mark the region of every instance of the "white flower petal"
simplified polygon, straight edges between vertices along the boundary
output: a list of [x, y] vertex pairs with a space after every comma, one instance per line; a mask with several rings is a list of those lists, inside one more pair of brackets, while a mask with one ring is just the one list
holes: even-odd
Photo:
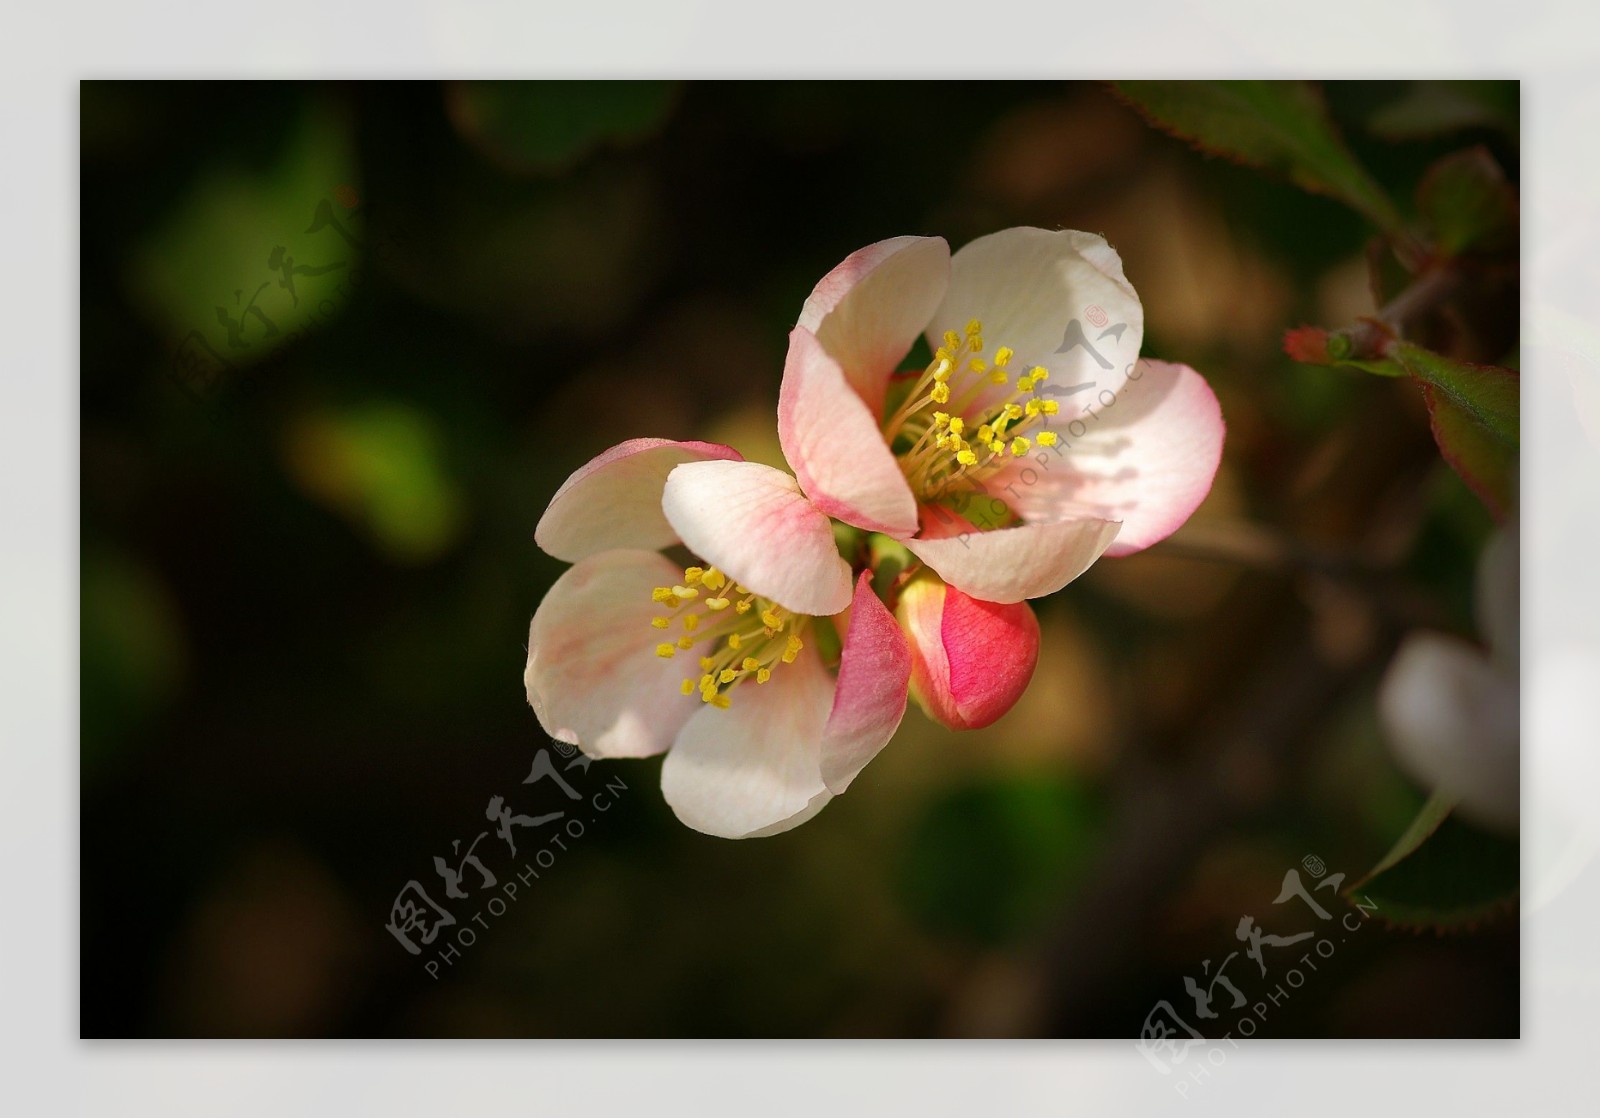
[[661, 609], [651, 598], [652, 588], [680, 580], [683, 572], [656, 552], [610, 550], [584, 559], [565, 572], [543, 599], [531, 622], [525, 678], [526, 694], [544, 730], [556, 739], [578, 745], [593, 757], [645, 757], [665, 751], [698, 704], [678, 690], [685, 675], [698, 675], [691, 660], [685, 671], [685, 654], [663, 659], [654, 653], [665, 632], [651, 627], [650, 621]]
[[[982, 321], [986, 360], [1002, 345], [1015, 350], [1010, 369], [1015, 374], [1040, 364], [1050, 371], [1048, 391], [1059, 393], [1080, 385], [1122, 380], [1140, 353], [1144, 323], [1141, 302], [1123, 274], [1120, 258], [1101, 237], [1089, 233], [1016, 227], [978, 238], [960, 249], [952, 258], [950, 287], [927, 332], [929, 345], [938, 347], [946, 330], [962, 332], [972, 318]], [[986, 386], [967, 415], [972, 416], [1012, 393], [1013, 386]]]
[[742, 681], [731, 692], [732, 705], [725, 709], [703, 704], [682, 731], [662, 766], [663, 795], [683, 824], [705, 833], [726, 838], [747, 838], [786, 830], [812, 817], [825, 804], [830, 794], [821, 774], [823, 733], [832, 703], [833, 682], [814, 651], [809, 648], [792, 664], [777, 666], [767, 684]]

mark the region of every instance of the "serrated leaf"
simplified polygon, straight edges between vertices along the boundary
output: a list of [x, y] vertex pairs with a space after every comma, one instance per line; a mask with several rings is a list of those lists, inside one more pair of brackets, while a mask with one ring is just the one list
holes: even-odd
[[1520, 443], [1520, 377], [1515, 371], [1498, 366], [1477, 364], [1453, 359], [1410, 343], [1396, 342], [1389, 346], [1388, 355], [1414, 377], [1435, 389], [1496, 440], [1516, 451]]
[[1519, 887], [1519, 854], [1517, 842], [1482, 830], [1453, 816], [1451, 800], [1435, 793], [1389, 851], [1367, 876], [1346, 890], [1348, 898], [1375, 903], [1377, 916], [1391, 923], [1407, 927], [1443, 931], [1466, 928], [1513, 908]]
[[1518, 205], [1516, 191], [1507, 180], [1502, 169], [1486, 149], [1479, 146], [1444, 157], [1432, 165], [1419, 184], [1417, 195], [1418, 209], [1439, 251], [1452, 256], [1469, 251], [1482, 252], [1514, 248], [1518, 239]]
[[1403, 97], [1375, 111], [1368, 120], [1368, 127], [1375, 134], [1391, 140], [1413, 139], [1443, 135], [1471, 127], [1495, 128], [1515, 137], [1517, 133], [1518, 85], [1511, 81], [1433, 81], [1413, 81]]
[[1430, 385], [1423, 385], [1423, 396], [1429, 412], [1431, 430], [1443, 458], [1497, 518], [1504, 518], [1515, 505], [1516, 467], [1517, 451], [1492, 435], [1466, 411], [1440, 390]]
[[1138, 81], [1116, 83], [1116, 88], [1158, 126], [1191, 141], [1202, 149], [1287, 174], [1297, 185], [1342, 200], [1385, 230], [1399, 234], [1403, 224], [1393, 203], [1345, 145], [1328, 114], [1319, 92], [1310, 83], [1294, 81]]

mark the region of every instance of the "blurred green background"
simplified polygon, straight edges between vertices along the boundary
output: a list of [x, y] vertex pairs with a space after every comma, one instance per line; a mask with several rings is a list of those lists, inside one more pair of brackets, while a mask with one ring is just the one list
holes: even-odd
[[[86, 1036], [1134, 1036], [1158, 999], [1187, 1012], [1184, 981], [1233, 952], [1241, 914], [1285, 935], [1305, 929], [1307, 912], [1273, 904], [1286, 871], [1313, 854], [1354, 882], [1382, 856], [1424, 798], [1393, 769], [1375, 720], [1373, 691], [1399, 634], [1418, 624], [1470, 634], [1470, 579], [1490, 519], [1438, 456], [1409, 385], [1290, 362], [1278, 344], [1285, 327], [1370, 314], [1362, 220], [1335, 204], [1156, 134], [1103, 86], [1028, 83], [83, 84], [82, 89], [82, 659], [81, 1032]], [[544, 739], [521, 690], [528, 618], [563, 567], [534, 548], [532, 528], [561, 479], [600, 449], [634, 435], [717, 439], [777, 462], [773, 415], [787, 332], [812, 284], [854, 248], [900, 233], [969, 238], [1017, 223], [1101, 231], [1121, 253], [1148, 315], [1146, 354], [1194, 364], [1216, 387], [1230, 430], [1215, 492], [1182, 536], [1137, 557], [1107, 561], [1038, 607], [1045, 633], [1037, 679], [1017, 709], [988, 730], [955, 736], [912, 711], [892, 746], [819, 818], [784, 836], [733, 844], [681, 828], [660, 799], [657, 759], [565, 771], [585, 797], [620, 777], [627, 787], [498, 917], [446, 898], [432, 862], [481, 833], [492, 794], [526, 814], [565, 808], [552, 784], [520, 785]], [[1260, 1036], [1514, 1036], [1518, 1030], [1517, 926], [1504, 917], [1441, 937], [1368, 922], [1260, 1025]], [[1365, 127], [1406, 83], [1335, 83], [1328, 99], [1352, 146], [1397, 197], [1462, 136], [1398, 143]], [[477, 937], [435, 977], [386, 930], [395, 896], [413, 879]], [[1516, 174], [1515, 127], [1467, 129]], [[512, 859], [491, 833], [476, 850], [503, 884], [533, 856]], [[1242, 956], [1227, 972], [1254, 1003], [1272, 988]]]

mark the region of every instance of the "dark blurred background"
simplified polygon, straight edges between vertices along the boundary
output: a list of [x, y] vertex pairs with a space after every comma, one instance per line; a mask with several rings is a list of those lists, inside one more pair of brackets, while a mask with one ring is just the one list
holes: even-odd
[[[1394, 770], [1374, 716], [1374, 688], [1401, 632], [1419, 625], [1471, 634], [1471, 578], [1490, 518], [1439, 458], [1410, 385], [1290, 362], [1279, 338], [1298, 322], [1342, 323], [1370, 310], [1362, 220], [1336, 204], [1159, 135], [1101, 85], [956, 81], [926, 84], [83, 84], [82, 89], [82, 659], [81, 1032], [86, 1036], [1134, 1036], [1161, 999], [1193, 1022], [1186, 986], [1235, 952], [1241, 914], [1286, 937], [1319, 924], [1301, 903], [1274, 905], [1286, 873], [1311, 855], [1352, 884], [1384, 854], [1425, 797]], [[1217, 389], [1230, 431], [1213, 495], [1180, 536], [1137, 557], [1108, 561], [1038, 607], [1045, 634], [1036, 682], [1015, 710], [988, 730], [956, 736], [912, 711], [891, 747], [815, 821], [777, 838], [727, 843], [682, 828], [660, 799], [657, 760], [557, 769], [581, 797], [614, 790], [563, 849], [523, 831], [513, 859], [484, 814], [492, 795], [531, 815], [569, 807], [554, 781], [521, 784], [545, 740], [521, 689], [528, 619], [562, 566], [534, 548], [532, 529], [560, 480], [605, 446], [636, 435], [717, 439], [778, 463], [773, 414], [787, 332], [813, 283], [854, 248], [904, 232], [969, 238], [1017, 223], [1101, 231], [1121, 253], [1147, 314], [1146, 354], [1194, 364]], [[1507, 916], [1441, 936], [1372, 918], [1259, 1023], [1259, 1036], [1514, 1036], [1518, 1030], [1517, 925]], [[1327, 97], [1353, 148], [1399, 197], [1459, 139], [1394, 144], [1362, 127], [1405, 83], [1336, 83]], [[412, 956], [385, 925], [412, 880], [458, 922]], [[1269, 979], [1241, 954], [1226, 971], [1252, 1004], [1267, 996], [1305, 947], [1269, 953]], [[468, 868], [464, 900], [447, 899], [434, 857], [453, 865], [484, 830], [475, 851], [496, 887]], [[1514, 138], [1482, 134], [1514, 178]]]

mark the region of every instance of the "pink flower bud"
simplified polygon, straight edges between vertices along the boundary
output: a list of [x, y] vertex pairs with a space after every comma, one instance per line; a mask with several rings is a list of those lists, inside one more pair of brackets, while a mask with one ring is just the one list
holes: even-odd
[[895, 615], [908, 640], [912, 656], [911, 694], [930, 717], [955, 730], [977, 729], [995, 722], [1013, 706], [1031, 680], [1038, 658], [1039, 628], [1036, 616], [1026, 602], [999, 604], [972, 598], [925, 569], [902, 589]]

